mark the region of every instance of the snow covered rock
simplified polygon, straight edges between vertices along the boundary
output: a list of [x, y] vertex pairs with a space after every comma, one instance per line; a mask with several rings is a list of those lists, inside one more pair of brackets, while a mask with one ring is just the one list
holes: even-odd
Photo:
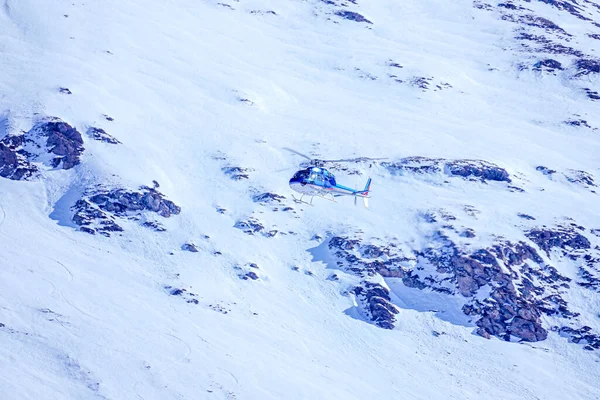
[[30, 178], [36, 173], [38, 169], [28, 161], [28, 153], [23, 149], [24, 139], [23, 133], [18, 135], [9, 135], [0, 140], [0, 177], [16, 180], [24, 180]]
[[121, 142], [108, 133], [103, 129], [94, 127], [90, 127], [87, 132], [87, 135], [91, 137], [92, 139], [106, 143], [113, 144], [120, 144]]
[[[117, 223], [117, 218], [137, 218], [141, 212], [153, 212], [165, 218], [181, 213], [181, 208], [171, 201], [165, 198], [163, 194], [153, 188], [142, 186], [138, 192], [120, 188], [112, 189], [95, 188], [88, 191], [73, 207], [74, 212], [73, 221], [83, 231], [90, 233], [97, 232], [109, 237], [111, 232], [122, 232], [123, 228]], [[144, 225], [159, 231], [164, 229], [157, 228], [153, 223], [146, 221]]]
[[358, 286], [353, 289], [353, 292], [363, 305], [363, 309], [367, 312], [369, 320], [370, 320], [376, 325], [385, 329], [394, 329], [395, 315], [399, 313], [395, 306], [391, 302], [388, 289], [379, 284], [365, 281], [362, 286]]
[[475, 179], [483, 181], [496, 181], [511, 182], [508, 172], [504, 169], [494, 164], [480, 160], [450, 160], [438, 158], [417, 157], [404, 158], [394, 162], [384, 162], [380, 164], [394, 174], [405, 174], [409, 173], [414, 174], [444, 174], [450, 176], [458, 176], [472, 180]]
[[590, 241], [585, 236], [578, 232], [575, 227], [558, 227], [554, 229], [542, 228], [538, 229], [534, 229], [526, 233], [527, 237], [535, 243], [549, 255], [551, 250], [556, 247], [565, 250], [583, 250], [590, 249], [591, 245]]
[[187, 243], [181, 246], [182, 250], [196, 253], [200, 251], [199, 250], [197, 246], [195, 244], [191, 243]]
[[[564, 292], [569, 289], [571, 280], [558, 272], [556, 268], [546, 263], [533, 247], [524, 242], [513, 243], [502, 239], [489, 248], [470, 249], [462, 248], [439, 231], [430, 241], [431, 245], [424, 249], [413, 249], [412, 254], [400, 249], [407, 247], [393, 242], [375, 244], [366, 242], [359, 238], [332, 237], [327, 245], [339, 268], [362, 278], [389, 280], [393, 282], [401, 281], [403, 285], [425, 291], [435, 292], [464, 299], [461, 311], [466, 315], [474, 318], [478, 334], [485, 337], [494, 336], [507, 340], [539, 341], [547, 339], [549, 328], [544, 327], [541, 319], [543, 315], [556, 317], [566, 322], [571, 320], [576, 321], [580, 314], [571, 309], [563, 297]], [[359, 296], [364, 312], [379, 326], [392, 329], [393, 304], [387, 305], [390, 301], [389, 291], [378, 284], [367, 283], [362, 289], [354, 290]], [[526, 233], [543, 250], [558, 247], [569, 249], [589, 249], [589, 244], [583, 236], [565, 231], [545, 233], [536, 230]]]
[[52, 118], [47, 121], [39, 123], [26, 133], [10, 134], [0, 140], [0, 176], [14, 180], [22, 180], [31, 178], [40, 169], [34, 164], [40, 161], [47, 164], [53, 168], [71, 169], [80, 163], [80, 158], [84, 150], [81, 134], [74, 128], [68, 124], [56, 118]]
[[50, 121], [41, 123], [35, 126], [31, 131], [27, 133], [27, 139], [33, 140], [41, 138], [45, 138], [45, 143], [46, 151], [56, 156], [49, 161], [53, 168], [70, 169], [79, 164], [81, 155], [84, 152], [82, 136], [77, 130], [68, 124], [58, 119], [53, 119]]

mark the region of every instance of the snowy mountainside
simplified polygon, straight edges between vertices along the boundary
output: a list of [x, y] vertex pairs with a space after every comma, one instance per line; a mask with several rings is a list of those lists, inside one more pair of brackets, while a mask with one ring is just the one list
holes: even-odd
[[[600, 4], [594, 1], [378, 1], [245, 1], [140, 0], [75, 3], [58, 0], [5, 0], [0, 15], [1, 74], [0, 87], [0, 335], [1, 393], [9, 399], [362, 399], [374, 396], [422, 399], [505, 399], [598, 398], [600, 371], [600, 256], [598, 98]], [[284, 148], [289, 147], [318, 158], [387, 157], [384, 161], [327, 165], [341, 184], [362, 188], [368, 177], [374, 178], [371, 208], [366, 210], [343, 198], [336, 203], [314, 198], [313, 207], [294, 202], [288, 180], [304, 160]]]

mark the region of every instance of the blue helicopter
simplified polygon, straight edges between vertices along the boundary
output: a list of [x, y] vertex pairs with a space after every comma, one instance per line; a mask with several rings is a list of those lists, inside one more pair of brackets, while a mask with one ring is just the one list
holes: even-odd
[[[372, 158], [362, 157], [350, 159], [326, 160], [313, 159], [293, 149], [285, 148], [285, 149], [309, 160], [309, 166], [295, 173], [289, 182], [290, 187], [295, 191], [301, 194], [300, 199], [294, 198], [296, 201], [311, 205], [314, 197], [320, 197], [335, 202], [335, 198], [342, 196], [354, 196], [354, 202], [356, 206], [357, 198], [361, 198], [365, 207], [368, 208], [368, 200], [372, 181], [369, 177], [363, 190], [354, 189], [337, 183], [334, 175], [322, 166], [328, 163], [345, 162], [361, 162], [381, 160], [386, 158]], [[303, 201], [303, 196], [310, 196], [310, 202]]]

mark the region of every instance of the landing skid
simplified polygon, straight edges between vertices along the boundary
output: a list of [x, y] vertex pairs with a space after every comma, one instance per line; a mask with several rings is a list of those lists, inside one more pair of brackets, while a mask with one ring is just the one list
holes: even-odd
[[311, 196], [310, 201], [310, 203], [303, 200], [304, 195], [303, 195], [298, 199], [296, 196], [292, 195], [294, 202], [300, 204], [304, 204], [312, 206], [312, 201], [314, 197], [315, 196]]
[[306, 195], [301, 195], [299, 199], [292, 195], [293, 198], [296, 203], [300, 203], [305, 204], [312, 206], [313, 206], [312, 202], [314, 198], [314, 197], [318, 197], [336, 203], [335, 198], [332, 194], [330, 199], [327, 195], [320, 196], [322, 195], [310, 196], [310, 202], [304, 201], [303, 198]]

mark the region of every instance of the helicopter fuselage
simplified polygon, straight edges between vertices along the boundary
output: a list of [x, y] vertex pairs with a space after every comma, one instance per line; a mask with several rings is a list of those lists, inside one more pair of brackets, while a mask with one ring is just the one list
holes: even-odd
[[368, 188], [362, 191], [354, 189], [338, 184], [335, 179], [334, 175], [325, 169], [320, 167], [310, 167], [299, 171], [290, 179], [289, 184], [293, 190], [303, 195], [323, 197], [329, 195], [336, 197], [346, 195], [364, 197], [368, 194]]

